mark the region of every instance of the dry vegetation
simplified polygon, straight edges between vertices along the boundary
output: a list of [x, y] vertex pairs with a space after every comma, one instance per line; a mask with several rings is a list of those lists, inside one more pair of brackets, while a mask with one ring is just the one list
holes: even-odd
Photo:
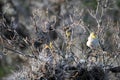
[[[120, 55], [119, 57], [120, 51], [120, 1], [118, 0], [0, 0], [0, 79], [7, 80], [119, 80], [120, 78]], [[99, 39], [101, 45], [101, 49], [92, 50], [86, 46], [86, 42], [90, 32], [96, 32]]]

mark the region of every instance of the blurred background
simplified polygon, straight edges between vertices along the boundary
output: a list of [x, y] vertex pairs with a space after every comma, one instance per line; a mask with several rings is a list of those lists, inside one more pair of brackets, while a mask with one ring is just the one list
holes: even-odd
[[[119, 55], [120, 53], [120, 0], [0, 0], [0, 79], [7, 80], [59, 80], [99, 80], [119, 80], [120, 76], [119, 71], [120, 73], [120, 61], [119, 63], [120, 57]], [[97, 35], [101, 44], [102, 49], [92, 50], [86, 46], [86, 43], [90, 32], [96, 32]], [[91, 78], [90, 73], [93, 73], [92, 77]], [[89, 58], [86, 56], [91, 55]], [[98, 74], [95, 77], [94, 74]], [[113, 74], [116, 73], [118, 74]]]

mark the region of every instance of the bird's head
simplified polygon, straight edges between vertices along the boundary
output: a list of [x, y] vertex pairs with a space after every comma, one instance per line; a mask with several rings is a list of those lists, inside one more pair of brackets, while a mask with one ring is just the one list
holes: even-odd
[[98, 37], [97, 36], [95, 32], [91, 32], [90, 35], [90, 37], [94, 39]]

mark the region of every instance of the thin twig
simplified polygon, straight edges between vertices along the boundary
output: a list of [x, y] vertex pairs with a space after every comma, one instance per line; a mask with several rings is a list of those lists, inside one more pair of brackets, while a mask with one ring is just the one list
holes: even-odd
[[15, 53], [17, 53], [26, 57], [35, 58], [35, 56], [31, 55], [27, 55], [24, 53], [17, 50], [14, 50], [10, 48], [4, 46], [4, 48], [11, 51]]

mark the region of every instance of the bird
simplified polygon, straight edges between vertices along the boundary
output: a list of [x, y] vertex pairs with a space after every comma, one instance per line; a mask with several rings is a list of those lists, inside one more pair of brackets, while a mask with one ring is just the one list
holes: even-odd
[[72, 32], [70, 27], [65, 27], [64, 29], [66, 38], [69, 39], [70, 39], [71, 33]]
[[66, 30], [66, 35], [67, 39], [70, 39], [71, 34], [71, 30]]
[[53, 50], [53, 42], [48, 43], [50, 44], [46, 44], [44, 49], [48, 49]]
[[96, 49], [100, 47], [99, 40], [95, 32], [91, 32], [88, 38], [88, 40], [86, 44], [89, 48], [94, 49]]

